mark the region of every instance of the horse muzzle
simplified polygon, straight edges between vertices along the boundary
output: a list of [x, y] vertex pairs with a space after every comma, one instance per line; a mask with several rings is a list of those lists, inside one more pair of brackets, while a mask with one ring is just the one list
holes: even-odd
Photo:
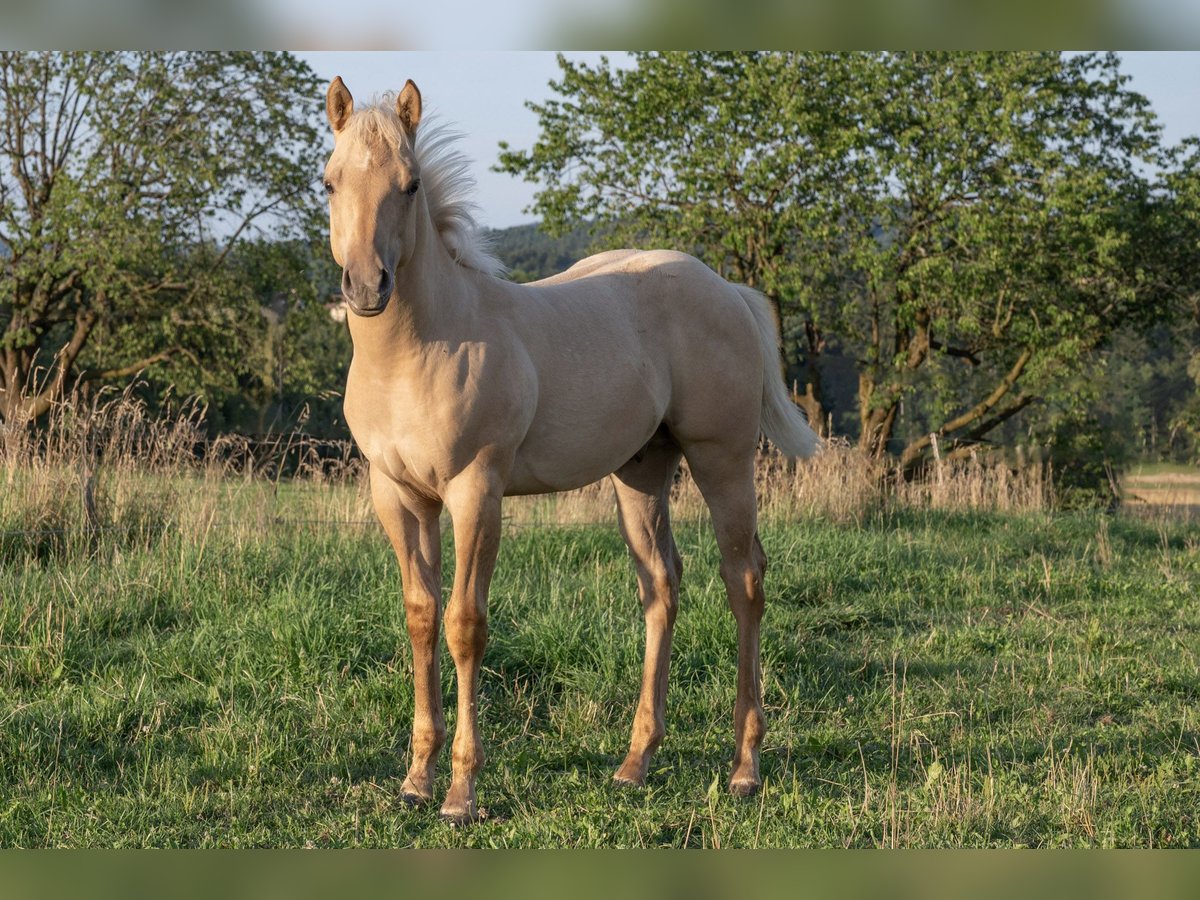
[[390, 272], [385, 269], [380, 270], [379, 275], [369, 281], [356, 279], [352, 276], [349, 269], [343, 269], [342, 294], [351, 311], [360, 317], [369, 318], [382, 313], [387, 306], [394, 288], [394, 279]]

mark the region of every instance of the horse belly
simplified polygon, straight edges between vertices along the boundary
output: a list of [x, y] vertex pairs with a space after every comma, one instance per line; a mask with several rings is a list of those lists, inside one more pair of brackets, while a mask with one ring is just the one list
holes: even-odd
[[648, 391], [598, 399], [593, 391], [592, 397], [582, 397], [574, 404], [559, 403], [539, 412], [516, 456], [506, 492], [511, 495], [545, 493], [575, 489], [596, 481], [612, 473], [640, 451], [652, 437], [661, 423], [666, 403]]

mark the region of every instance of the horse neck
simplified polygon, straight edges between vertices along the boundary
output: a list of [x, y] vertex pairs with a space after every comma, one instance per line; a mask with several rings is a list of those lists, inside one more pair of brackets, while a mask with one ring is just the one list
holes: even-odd
[[357, 359], [384, 367], [391, 367], [408, 356], [420, 354], [432, 341], [445, 341], [446, 324], [461, 320], [474, 295], [466, 270], [454, 261], [442, 241], [423, 201], [414, 214], [418, 216], [412, 256], [395, 272], [395, 286], [387, 307], [380, 315], [366, 319], [350, 314], [350, 329]]

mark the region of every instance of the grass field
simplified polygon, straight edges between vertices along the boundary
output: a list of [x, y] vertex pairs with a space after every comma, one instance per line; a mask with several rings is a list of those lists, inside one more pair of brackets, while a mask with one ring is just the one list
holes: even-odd
[[1141, 507], [1172, 506], [1178, 511], [1194, 517], [1200, 514], [1200, 468], [1194, 466], [1155, 464], [1136, 467], [1124, 477], [1122, 487], [1126, 505]]
[[[430, 809], [410, 810], [398, 801], [411, 719], [410, 666], [395, 558], [353, 489], [248, 483], [225, 497], [200, 491], [186, 515], [143, 490], [117, 527], [92, 535], [10, 534], [0, 545], [0, 846], [668, 846], [673, 847], [1200, 846], [1200, 668], [1200, 529], [1186, 522], [1077, 514], [880, 510], [850, 518], [769, 513], [761, 531], [771, 561], [764, 632], [765, 790], [750, 802], [727, 796], [735, 665], [734, 627], [719, 584], [715, 544], [702, 516], [686, 514], [676, 530], [686, 567], [668, 702], [668, 732], [644, 790], [615, 789], [609, 779], [625, 750], [641, 664], [642, 623], [625, 548], [612, 525], [510, 524], [494, 584], [481, 699], [487, 762], [478, 787], [488, 818], [473, 828], [451, 829]], [[442, 670], [453, 720], [453, 686], [448, 658]]]

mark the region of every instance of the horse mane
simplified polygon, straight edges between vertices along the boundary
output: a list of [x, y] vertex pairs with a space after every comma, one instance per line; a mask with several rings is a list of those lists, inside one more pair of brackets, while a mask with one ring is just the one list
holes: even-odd
[[476, 218], [478, 207], [473, 198], [476, 182], [470, 171], [471, 161], [454, 145], [463, 135], [444, 123], [423, 119], [415, 137], [403, 128], [395, 111], [395, 94], [387, 93], [353, 116], [345, 126], [350, 136], [369, 145], [380, 141], [394, 152], [411, 156], [417, 166], [432, 221], [444, 245], [456, 262], [465, 267], [496, 276], [504, 275], [506, 268], [492, 252], [488, 236], [481, 230]]

